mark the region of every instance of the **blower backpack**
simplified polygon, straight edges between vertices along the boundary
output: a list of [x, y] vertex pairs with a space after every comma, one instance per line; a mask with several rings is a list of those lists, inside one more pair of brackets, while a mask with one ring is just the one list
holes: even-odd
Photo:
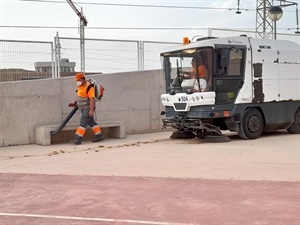
[[96, 101], [100, 101], [102, 98], [104, 94], [104, 90], [105, 90], [103, 86], [93, 79], [91, 78], [87, 80], [90, 84], [87, 89], [87, 94], [91, 87], [94, 87], [95, 93], [95, 97]]

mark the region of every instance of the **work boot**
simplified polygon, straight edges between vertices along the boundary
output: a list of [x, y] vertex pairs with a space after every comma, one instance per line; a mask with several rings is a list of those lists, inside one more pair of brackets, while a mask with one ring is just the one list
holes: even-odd
[[97, 134], [93, 140], [92, 138], [92, 142], [99, 142], [105, 139], [104, 138], [104, 137], [102, 133], [98, 134]]
[[81, 143], [81, 137], [77, 135], [76, 134], [74, 139], [69, 142], [71, 143], [75, 143], [73, 144], [80, 145]]

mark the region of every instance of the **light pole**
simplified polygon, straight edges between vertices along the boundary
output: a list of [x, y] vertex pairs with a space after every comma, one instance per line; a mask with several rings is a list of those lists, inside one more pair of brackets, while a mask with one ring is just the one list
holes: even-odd
[[275, 30], [277, 29], [276, 26], [276, 21], [280, 19], [282, 17], [283, 13], [283, 11], [281, 7], [279, 6], [272, 6], [268, 11], [268, 16], [273, 22], [274, 20], [274, 39], [278, 38], [276, 36], [277, 31]]

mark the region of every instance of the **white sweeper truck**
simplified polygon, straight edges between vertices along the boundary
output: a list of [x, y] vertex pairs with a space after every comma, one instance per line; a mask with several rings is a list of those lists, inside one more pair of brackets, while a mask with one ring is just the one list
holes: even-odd
[[194, 138], [194, 137], [224, 141], [229, 139], [220, 132], [226, 130], [237, 132], [242, 139], [256, 139], [264, 132], [285, 129], [292, 134], [300, 134], [300, 46], [296, 43], [286, 40], [257, 39], [244, 36], [235, 36], [237, 37], [218, 38], [211, 37], [203, 38], [191, 43], [185, 38], [184, 44], [170, 48], [161, 53], [162, 62], [166, 88], [166, 93], [161, 95], [161, 101], [166, 110], [161, 112], [163, 127], [172, 127], [176, 129], [170, 138]]

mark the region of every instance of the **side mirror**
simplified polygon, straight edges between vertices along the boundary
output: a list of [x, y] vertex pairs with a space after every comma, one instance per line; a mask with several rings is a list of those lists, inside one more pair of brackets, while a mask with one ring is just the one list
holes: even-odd
[[172, 65], [170, 61], [168, 60], [170, 59], [166, 60], [166, 58], [163, 62], [163, 66], [166, 73], [171, 73], [172, 69]]
[[222, 49], [221, 53], [220, 66], [225, 67], [223, 66], [228, 66], [229, 64], [229, 57], [230, 49]]

